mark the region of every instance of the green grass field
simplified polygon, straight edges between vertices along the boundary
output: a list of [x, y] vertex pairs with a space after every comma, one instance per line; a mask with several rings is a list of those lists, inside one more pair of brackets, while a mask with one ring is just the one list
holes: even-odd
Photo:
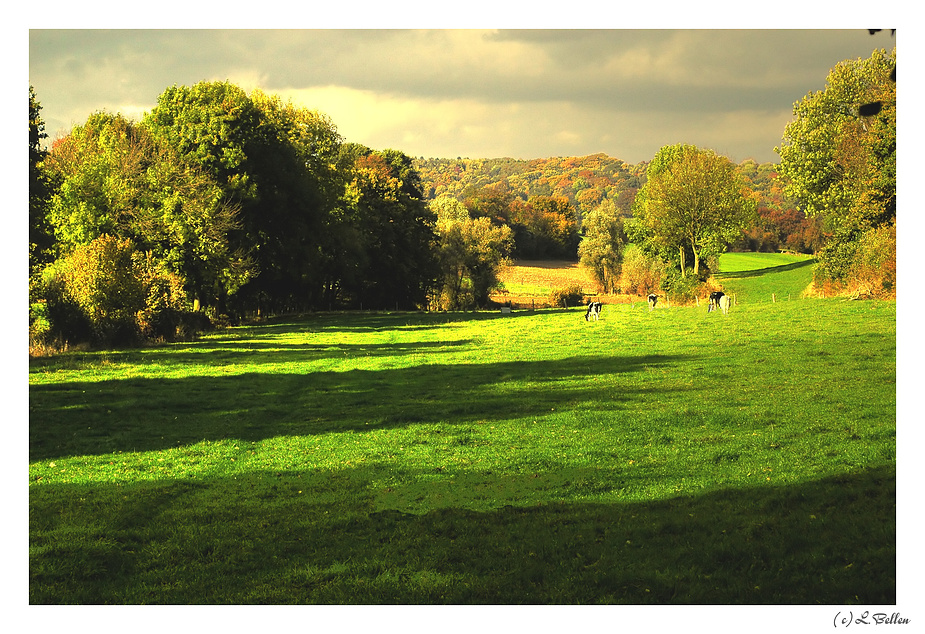
[[721, 256], [719, 262], [719, 271], [714, 277], [727, 294], [734, 296], [739, 304], [790, 301], [800, 299], [804, 291], [812, 282], [814, 259], [808, 256], [774, 253], [726, 253]]
[[745, 294], [761, 277], [734, 278], [743, 296], [727, 316], [699, 309], [606, 305], [599, 322], [584, 322], [582, 309], [455, 314], [329, 314], [216, 332], [197, 341], [128, 351], [78, 352], [29, 360], [29, 597], [31, 603], [122, 603], [571, 604], [891, 604], [896, 600], [896, 303], [828, 300], [754, 301]]
[[720, 274], [750, 273], [757, 271], [766, 271], [773, 268], [791, 265], [813, 261], [812, 256], [799, 254], [777, 253], [729, 252], [721, 255], [719, 262]]

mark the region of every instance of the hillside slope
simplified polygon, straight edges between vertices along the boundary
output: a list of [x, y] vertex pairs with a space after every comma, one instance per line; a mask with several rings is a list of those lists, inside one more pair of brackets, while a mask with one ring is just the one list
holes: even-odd
[[720, 272], [713, 277], [727, 294], [735, 296], [737, 302], [760, 303], [797, 300], [812, 282], [813, 268], [816, 260], [809, 256], [768, 253], [726, 253], [721, 256], [719, 262]]

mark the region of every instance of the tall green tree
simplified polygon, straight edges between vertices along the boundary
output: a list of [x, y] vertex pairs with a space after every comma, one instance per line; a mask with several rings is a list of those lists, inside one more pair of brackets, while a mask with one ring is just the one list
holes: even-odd
[[183, 161], [204, 170], [220, 184], [227, 199], [239, 208], [240, 229], [232, 234], [233, 248], [252, 255], [257, 273], [234, 297], [239, 310], [269, 309], [280, 310], [309, 307], [318, 303], [323, 282], [321, 243], [326, 220], [334, 205], [338, 191], [330, 166], [336, 162], [340, 140], [329, 119], [257, 92], [252, 97], [230, 82], [201, 82], [191, 87], [174, 86], [162, 93], [155, 108], [145, 117], [143, 124], [156, 138], [177, 149]]
[[584, 234], [579, 245], [578, 250], [581, 264], [587, 269], [605, 292], [611, 293], [618, 289], [623, 251], [626, 240], [623, 228], [623, 215], [612, 201], [606, 199], [597, 207], [588, 213], [584, 219], [583, 226]]
[[443, 231], [456, 223], [465, 221], [470, 217], [467, 208], [458, 200], [450, 196], [444, 195], [430, 201], [428, 204], [430, 208], [436, 215], [436, 227], [438, 231]]
[[55, 187], [54, 178], [46, 167], [45, 162], [48, 153], [42, 143], [47, 137], [44, 122], [41, 117], [41, 106], [36, 97], [34, 89], [30, 84], [29, 95], [29, 259], [30, 271], [37, 270], [52, 260], [54, 239], [53, 231], [47, 220], [47, 209]]
[[[822, 215], [830, 219], [829, 227], [834, 229], [838, 224], [856, 224], [878, 219], [875, 210], [858, 208], [856, 201], [868, 191], [871, 182], [865, 177], [858, 183], [858, 176], [867, 170], [868, 155], [879, 149], [881, 162], [893, 156], [893, 176], [895, 180], [895, 84], [889, 77], [895, 66], [895, 50], [889, 54], [883, 50], [876, 51], [866, 60], [847, 60], [838, 64], [829, 72], [824, 90], [810, 93], [794, 105], [794, 119], [786, 126], [781, 146], [775, 149], [781, 157], [779, 172], [784, 178], [786, 193], [796, 198], [808, 216]], [[887, 104], [876, 117], [860, 117], [858, 113], [860, 106], [875, 100], [884, 100]]]
[[374, 151], [357, 147], [351, 150], [354, 158], [344, 196], [344, 217], [349, 233], [356, 241], [352, 252], [353, 260], [344, 264], [355, 266], [355, 272], [344, 277], [353, 282], [345, 287], [364, 308], [415, 308], [426, 304], [428, 295], [437, 277], [435, 215], [423, 199], [420, 181], [409, 157], [396, 150]]
[[464, 219], [442, 225], [440, 236], [440, 260], [441, 284], [438, 290], [440, 295], [439, 307], [448, 310], [466, 310], [488, 306], [490, 292], [498, 286], [500, 269], [506, 261], [513, 247], [513, 232], [507, 225], [496, 225], [487, 217]]
[[757, 202], [748, 188], [738, 177], [735, 167], [729, 159], [712, 151], [682, 144], [662, 147], [647, 168], [647, 181], [639, 191], [634, 206], [637, 227], [652, 244], [667, 253], [677, 252], [682, 276], [686, 275], [686, 256], [688, 248], [693, 257], [692, 274], [699, 276], [701, 262], [708, 256], [718, 255], [753, 222]]
[[[786, 193], [798, 200], [800, 207], [808, 216], [821, 218], [827, 237], [826, 246], [819, 252], [820, 266], [816, 273], [827, 278], [844, 281], [851, 277], [856, 249], [863, 234], [894, 222], [896, 214], [895, 181], [896, 120], [895, 49], [889, 53], [884, 50], [875, 50], [869, 59], [847, 60], [838, 64], [829, 72], [824, 90], [810, 93], [794, 105], [794, 119], [785, 129], [781, 146], [775, 150], [781, 155], [779, 170], [784, 180]], [[882, 107], [874, 116], [860, 116], [861, 107], [872, 102], [879, 102]]]

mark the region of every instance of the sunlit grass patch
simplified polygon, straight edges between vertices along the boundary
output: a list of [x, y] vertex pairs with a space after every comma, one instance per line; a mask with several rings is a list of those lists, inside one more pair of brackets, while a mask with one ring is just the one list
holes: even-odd
[[721, 255], [719, 259], [720, 273], [727, 274], [766, 269], [806, 262], [812, 260], [812, 256], [801, 254], [777, 253], [730, 252]]

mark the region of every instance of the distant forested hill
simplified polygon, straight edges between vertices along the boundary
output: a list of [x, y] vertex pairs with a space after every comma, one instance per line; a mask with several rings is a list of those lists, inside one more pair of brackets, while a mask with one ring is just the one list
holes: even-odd
[[[560, 157], [526, 160], [507, 158], [481, 159], [458, 158], [454, 159], [422, 158], [413, 159], [413, 163], [422, 180], [425, 198], [432, 199], [445, 194], [462, 201], [484, 187], [504, 184], [515, 195], [525, 200], [534, 196], [566, 197], [582, 216], [606, 199], [611, 200], [629, 217], [636, 191], [645, 181], [645, 174], [648, 162], [633, 164], [600, 153], [582, 157]], [[776, 165], [747, 159], [736, 167], [762, 197], [761, 206], [779, 210], [791, 208], [792, 204], [785, 201], [781, 189], [776, 180]]]
[[633, 165], [601, 153], [583, 157], [561, 157], [526, 160], [508, 158], [486, 159], [414, 159], [414, 166], [423, 180], [425, 197], [434, 198], [445, 194], [462, 201], [484, 187], [505, 184], [516, 196], [526, 199], [535, 196], [565, 197], [583, 215], [607, 199], [611, 200], [628, 216], [635, 193], [644, 180], [647, 163]]
[[[625, 217], [630, 217], [636, 192], [645, 181], [648, 161], [633, 165], [601, 153], [582, 157], [560, 157], [526, 160], [508, 158], [480, 159], [459, 158], [453, 159], [413, 159], [413, 165], [422, 179], [422, 190], [426, 199], [435, 199], [445, 194], [462, 202], [472, 211], [481, 207], [480, 200], [527, 201], [536, 197], [565, 198], [574, 211], [573, 220], [580, 229], [582, 218], [606, 200], [611, 200]], [[742, 251], [774, 251], [783, 249], [811, 254], [821, 244], [822, 234], [819, 220], [808, 218], [784, 195], [775, 164], [747, 159], [736, 165], [736, 169], [751, 188], [759, 194], [758, 219], [730, 248]], [[502, 211], [494, 215], [508, 219], [511, 213]]]

